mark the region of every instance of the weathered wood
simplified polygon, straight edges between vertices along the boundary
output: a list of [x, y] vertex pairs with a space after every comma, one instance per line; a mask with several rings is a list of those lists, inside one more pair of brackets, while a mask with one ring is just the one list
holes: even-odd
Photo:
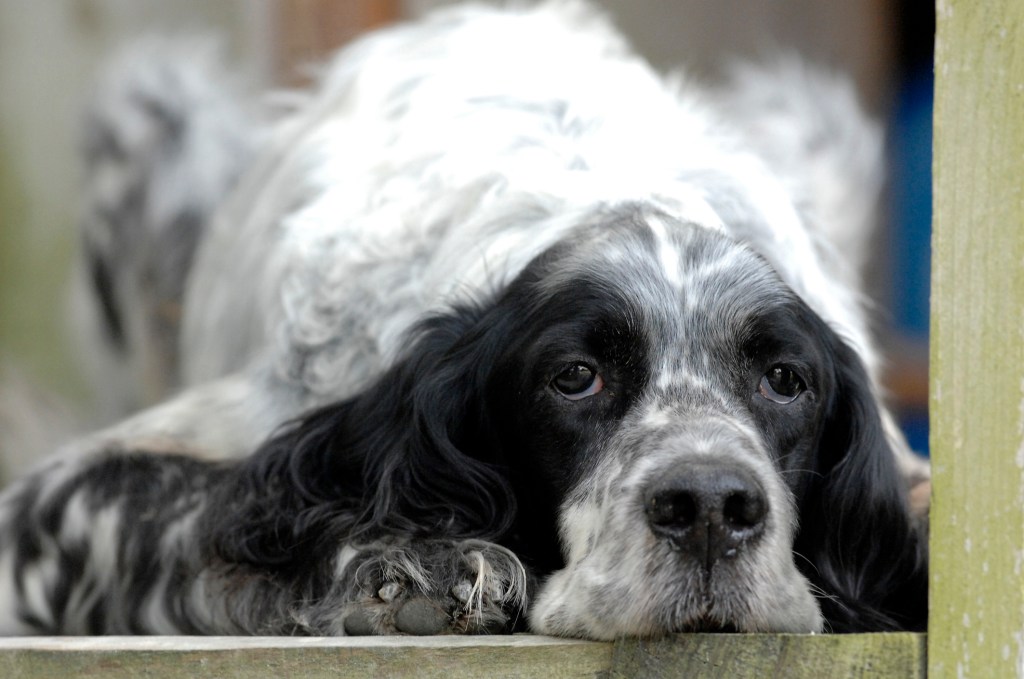
[[14, 639], [0, 640], [0, 677], [7, 679], [50, 679], [57, 677], [109, 679], [151, 677], [155, 679], [189, 678], [248, 679], [291, 677], [337, 679], [377, 677], [436, 677], [446, 679], [489, 677], [549, 677], [554, 678], [595, 677], [609, 668], [612, 648], [610, 644], [527, 636], [508, 637], [352, 638], [339, 639], [166, 637], [134, 638], [119, 637]]
[[508, 637], [353, 638], [117, 637], [0, 639], [0, 677], [7, 679], [39, 679], [66, 676], [108, 679], [146, 677], [160, 679], [187, 677], [259, 678], [288, 676], [345, 678], [374, 676], [466, 678], [487, 677], [691, 677], [769, 678], [924, 677], [925, 637], [918, 634], [865, 635], [680, 635], [654, 641], [624, 640], [612, 644], [523, 635]]
[[617, 643], [613, 655], [611, 677], [626, 679], [630, 677], [708, 679], [731, 678], [841, 679], [847, 677], [912, 678], [925, 676], [925, 637], [919, 634], [901, 633], [897, 634], [823, 635], [683, 635], [660, 641], [625, 641]]
[[938, 0], [937, 13], [931, 371], [931, 444], [933, 468], [931, 611], [928, 656], [931, 677], [1024, 677], [1024, 352], [1024, 3], [1019, 0]]

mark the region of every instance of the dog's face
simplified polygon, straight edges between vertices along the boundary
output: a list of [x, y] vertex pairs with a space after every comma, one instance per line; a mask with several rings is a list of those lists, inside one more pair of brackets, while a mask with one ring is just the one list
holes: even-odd
[[[510, 288], [498, 305], [511, 310], [512, 321], [501, 330], [501, 348], [486, 379], [484, 420], [496, 436], [490, 442], [510, 469], [518, 505], [517, 550], [554, 570], [530, 608], [531, 627], [540, 632], [598, 638], [692, 630], [815, 632], [823, 628], [823, 616], [812, 585], [796, 562], [814, 556], [794, 553], [802, 513], [828, 512], [820, 494], [847, 491], [822, 484], [837, 463], [886, 466], [891, 455], [879, 432], [867, 452], [853, 439], [881, 426], [872, 408], [855, 424], [850, 412], [873, 401], [860, 363], [823, 321], [784, 284], [761, 256], [717, 233], [650, 214], [585, 229], [536, 260]], [[856, 483], [874, 482], [890, 473], [867, 472]], [[557, 542], [560, 559], [544, 552]], [[809, 526], [804, 539], [819, 540]]]
[[821, 615], [807, 581], [794, 565], [793, 544], [797, 505], [807, 476], [816, 473], [815, 449], [835, 379], [824, 324], [790, 292], [759, 256], [717, 234], [651, 217], [596, 228], [538, 261], [516, 284], [526, 308], [488, 383], [489, 418], [499, 426], [508, 463], [517, 471], [517, 495], [532, 526], [520, 530], [535, 535], [556, 524], [565, 565], [548, 580], [530, 613], [535, 630], [596, 637], [701, 629], [820, 631]]
[[[892, 452], [886, 442], [870, 383], [855, 353], [750, 249], [713, 230], [639, 212], [615, 215], [581, 227], [536, 259], [489, 303], [457, 308], [426, 321], [405, 357], [363, 394], [313, 415], [279, 446], [292, 480], [304, 479], [300, 497], [362, 498], [366, 510], [343, 503], [306, 527], [322, 544], [360, 533], [482, 538], [508, 545], [542, 581], [528, 608], [530, 625], [535, 632], [603, 639], [693, 630], [814, 632], [895, 629], [923, 623], [927, 577]], [[280, 503], [301, 508], [303, 499]]]

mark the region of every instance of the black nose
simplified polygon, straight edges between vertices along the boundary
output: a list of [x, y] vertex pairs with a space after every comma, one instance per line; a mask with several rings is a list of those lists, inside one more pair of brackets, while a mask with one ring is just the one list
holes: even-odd
[[739, 467], [707, 462], [694, 462], [675, 468], [649, 485], [644, 496], [645, 508], [648, 522], [654, 534], [668, 541], [673, 547], [697, 559], [709, 570], [721, 559], [733, 557], [744, 547], [762, 534], [768, 510], [768, 503], [762, 487], [751, 473]]

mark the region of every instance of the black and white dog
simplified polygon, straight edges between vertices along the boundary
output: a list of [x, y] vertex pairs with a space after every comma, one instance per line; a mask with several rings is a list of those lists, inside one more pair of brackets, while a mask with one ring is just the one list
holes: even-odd
[[[907, 504], [907, 484], [925, 476], [879, 404], [875, 357], [854, 282], [878, 187], [879, 141], [846, 87], [791, 62], [736, 70], [727, 86], [709, 88], [655, 74], [588, 6], [566, 2], [513, 11], [463, 7], [372, 35], [343, 51], [325, 72], [318, 88], [268, 129], [244, 127], [223, 90], [183, 66], [126, 67], [97, 107], [89, 150], [95, 192], [86, 242], [102, 330], [122, 363], [143, 372], [161, 364], [181, 390], [175, 398], [69, 447], [54, 461], [7, 490], [0, 503], [0, 633], [57, 633], [315, 634], [476, 633], [516, 629], [597, 639], [706, 630], [799, 632], [920, 629], [926, 617], [926, 546]], [[148, 264], [127, 266], [126, 241], [151, 243]], [[135, 313], [130, 300], [146, 293], [150, 305]], [[183, 317], [166, 313], [181, 299]]]

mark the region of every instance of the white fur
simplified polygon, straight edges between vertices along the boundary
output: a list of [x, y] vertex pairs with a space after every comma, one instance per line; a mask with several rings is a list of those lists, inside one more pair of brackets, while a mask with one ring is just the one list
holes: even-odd
[[[180, 379], [195, 389], [109, 433], [112, 439], [165, 432], [209, 456], [240, 454], [300, 410], [354, 394], [399, 355], [407, 330], [424, 314], [508, 282], [531, 258], [559, 240], [595, 207], [635, 202], [748, 242], [768, 260], [788, 284], [854, 346], [872, 371], [878, 368], [859, 297], [834, 271], [827, 236], [841, 233], [849, 241], [868, 238], [862, 211], [828, 211], [815, 203], [814, 215], [802, 211], [813, 191], [796, 183], [800, 144], [785, 159], [794, 172], [783, 175], [753, 152], [764, 132], [757, 108], [748, 104], [734, 127], [720, 122], [739, 118], [734, 90], [709, 91], [678, 73], [665, 79], [632, 53], [604, 19], [583, 2], [548, 2], [536, 8], [500, 12], [481, 7], [463, 7], [434, 14], [424, 22], [375, 33], [341, 52], [326, 70], [321, 87], [276, 125], [201, 242], [185, 299]], [[877, 154], [877, 134], [865, 124], [852, 99], [844, 95], [828, 119], [847, 154], [865, 153], [842, 165], [823, 162], [814, 180], [848, 188], [845, 169], [866, 166]], [[804, 98], [802, 87], [843, 88], [782, 61], [778, 71], [757, 69], [763, 81]], [[801, 138], [803, 119], [765, 107], [765, 123], [776, 133]], [[877, 186], [868, 181], [863, 196], [844, 195], [841, 203], [873, 203]], [[892, 438], [903, 462], [920, 472], [895, 428]], [[736, 77], [744, 88], [754, 79], [749, 68]], [[828, 235], [813, 229], [827, 220]], [[494, 129], [517, 131], [512, 135], [493, 135]]]
[[[703, 311], [715, 310], [723, 273], [750, 277], [726, 284], [799, 297], [857, 351], [871, 372], [878, 364], [852, 275], [835, 276], [832, 239], [838, 233], [866, 239], [866, 211], [846, 208], [875, 198], [874, 183], [858, 195], [850, 178], [877, 160], [877, 135], [848, 98], [833, 106], [829, 132], [853, 158], [816, 162], [813, 182], [801, 183], [799, 170], [813, 150], [796, 110], [810, 100], [794, 93], [801, 106], [773, 108], [765, 100], [770, 88], [741, 71], [735, 82], [757, 90], [750, 98], [706, 88], [678, 74], [665, 78], [632, 53], [606, 20], [584, 3], [566, 1], [507, 11], [466, 6], [433, 15], [423, 23], [380, 31], [343, 50], [328, 66], [318, 89], [279, 120], [254, 159], [213, 218], [187, 279], [180, 356], [180, 395], [68, 449], [77, 456], [120, 441], [134, 449], [184, 450], [213, 459], [249, 452], [280, 425], [306, 409], [353, 396], [403, 356], [411, 328], [428, 314], [487, 297], [514, 279], [536, 256], [559, 243], [573, 243], [564, 270], [547, 277], [537, 292], [547, 294], [575, 272], [636, 264], [638, 241], [582, 228], [627, 205], [655, 244], [658, 280], [623, 280], [622, 287], [643, 302], [654, 372], [642, 411], [630, 414], [601, 452], [601, 461], [573, 490], [557, 517], [567, 564], [545, 582], [528, 614], [534, 631], [603, 638], [687, 628], [706, 616], [752, 631], [820, 631], [823, 622], [808, 582], [796, 568], [791, 553], [796, 511], [751, 421], [737, 414], [707, 353], [688, 341]], [[770, 510], [759, 546], [740, 555], [726, 577], [705, 583], [667, 570], [673, 561], [645, 524], [641, 488], [669, 467], [715, 455], [750, 472], [763, 484]], [[526, 576], [514, 554], [496, 545], [459, 544], [473, 577], [464, 593], [468, 612], [482, 609], [482, 598], [525, 602]], [[229, 608], [248, 594], [223, 592], [224, 583], [200, 568], [187, 603], [204, 616], [203, 628], [232, 630]], [[416, 555], [397, 546], [366, 566], [425, 592], [433, 585]], [[729, 245], [697, 266], [683, 266], [694, 233]], [[795, 77], [788, 64], [779, 74], [763, 73], [781, 98], [818, 77]], [[26, 604], [35, 610], [50, 573], [28, 569]], [[167, 582], [159, 582], [144, 613], [154, 631], [170, 626], [156, 602]], [[98, 560], [119, 516], [111, 508], [90, 552]], [[78, 468], [72, 461], [54, 470], [39, 493], [43, 498]], [[335, 573], [358, 570], [353, 546], [338, 546]], [[186, 516], [165, 538], [168, 550], [187, 554], [176, 539], [194, 529]], [[900, 435], [891, 427], [892, 445], [908, 469], [915, 466]], [[787, 152], [760, 137], [766, 131], [793, 142]], [[301, 627], [310, 614], [297, 603], [291, 613]], [[100, 174], [106, 194], [118, 188]]]

